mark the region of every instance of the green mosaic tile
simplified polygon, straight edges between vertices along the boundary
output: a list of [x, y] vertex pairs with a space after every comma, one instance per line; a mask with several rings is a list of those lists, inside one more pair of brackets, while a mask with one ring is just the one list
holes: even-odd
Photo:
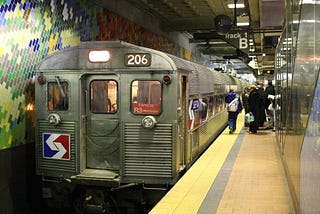
[[13, 61], [12, 62], [13, 65], [17, 65], [17, 57], [14, 57]]
[[0, 145], [0, 149], [3, 149], [11, 147], [11, 142], [9, 142], [10, 137], [10, 133], [5, 131], [5, 130], [2, 129], [4, 128], [0, 128], [0, 140], [1, 138]]
[[10, 73], [8, 77], [8, 81], [12, 81], [16, 76], [16, 72], [14, 71], [10, 72]]

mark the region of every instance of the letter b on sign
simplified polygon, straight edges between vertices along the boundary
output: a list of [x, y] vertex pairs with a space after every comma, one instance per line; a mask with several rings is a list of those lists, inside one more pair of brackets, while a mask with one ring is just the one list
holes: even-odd
[[244, 49], [248, 48], [248, 39], [246, 38], [239, 38], [239, 49]]

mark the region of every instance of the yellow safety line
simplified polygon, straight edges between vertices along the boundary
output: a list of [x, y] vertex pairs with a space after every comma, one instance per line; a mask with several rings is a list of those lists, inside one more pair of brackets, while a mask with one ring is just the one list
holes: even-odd
[[229, 134], [229, 130], [227, 127], [222, 133], [208, 149], [195, 163], [187, 172], [158, 203], [149, 213], [152, 214], [166, 214], [175, 213], [180, 214], [197, 213], [200, 206], [206, 196], [208, 191], [213, 183], [223, 164], [244, 124], [244, 114], [239, 114], [237, 122], [237, 131], [233, 134]]

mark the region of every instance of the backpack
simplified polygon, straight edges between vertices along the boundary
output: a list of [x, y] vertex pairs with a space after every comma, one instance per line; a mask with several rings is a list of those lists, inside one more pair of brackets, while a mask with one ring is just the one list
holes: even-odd
[[228, 111], [232, 112], [236, 112], [238, 110], [238, 106], [239, 102], [238, 98], [235, 98], [235, 99], [231, 101], [228, 105]]

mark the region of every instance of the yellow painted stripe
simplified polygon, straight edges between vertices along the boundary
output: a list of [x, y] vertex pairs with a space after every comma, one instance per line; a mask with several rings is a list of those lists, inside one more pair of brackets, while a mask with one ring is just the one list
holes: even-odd
[[235, 141], [238, 135], [236, 134], [242, 129], [244, 122], [244, 115], [240, 114], [237, 121], [237, 131], [233, 134], [229, 134], [229, 128], [225, 129], [223, 132], [208, 149], [199, 159], [164, 197], [158, 203], [150, 212], [150, 214], [176, 213], [179, 214], [197, 213], [200, 206], [221, 168]]

